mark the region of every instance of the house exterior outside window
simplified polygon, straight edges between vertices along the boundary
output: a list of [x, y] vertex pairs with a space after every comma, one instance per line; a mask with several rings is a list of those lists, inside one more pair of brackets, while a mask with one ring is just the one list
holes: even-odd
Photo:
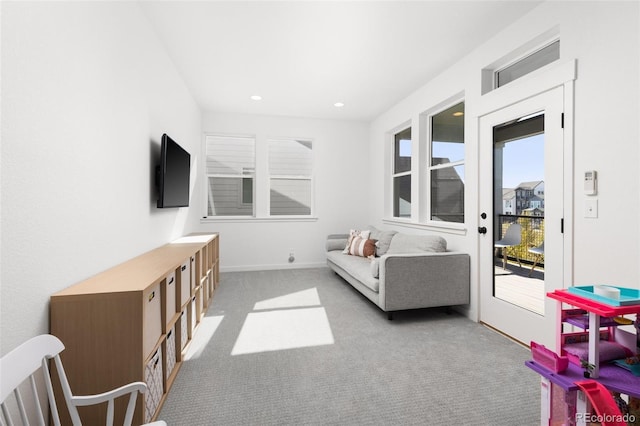
[[205, 167], [207, 179], [207, 217], [234, 216], [255, 216], [254, 204], [255, 196], [254, 192], [255, 166], [255, 141], [253, 137], [236, 136], [206, 135], [205, 140]]
[[392, 178], [393, 182], [393, 217], [398, 218], [411, 218], [411, 162], [412, 150], [411, 127], [410, 127], [394, 135], [394, 149], [393, 174]]
[[465, 168], [464, 163], [465, 157], [464, 134], [464, 102], [460, 102], [432, 116], [430, 120], [430, 156], [427, 168], [429, 175], [429, 220], [459, 223], [464, 223], [464, 190]]
[[205, 168], [207, 187], [207, 196], [206, 219], [239, 220], [263, 219], [286, 220], [290, 217], [294, 220], [312, 219], [314, 207], [313, 160], [313, 142], [309, 139], [287, 138], [274, 138], [258, 140], [252, 136], [209, 135], [205, 135]]
[[503, 188], [503, 214], [510, 215], [526, 215], [543, 216], [545, 204], [544, 195], [544, 181], [534, 181], [530, 182], [522, 182], [515, 188]]
[[273, 139], [268, 141], [269, 149], [269, 180], [270, 184], [269, 211], [271, 216], [308, 216], [312, 214], [313, 188], [313, 157], [312, 142], [308, 140], [290, 139]]

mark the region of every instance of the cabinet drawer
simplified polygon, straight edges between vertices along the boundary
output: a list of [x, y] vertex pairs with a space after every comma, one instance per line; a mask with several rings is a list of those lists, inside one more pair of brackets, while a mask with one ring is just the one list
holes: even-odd
[[189, 338], [188, 331], [188, 318], [187, 313], [188, 309], [187, 308], [181, 313], [180, 322], [180, 351], [184, 350]]
[[143, 354], [148, 355], [151, 353], [158, 342], [162, 334], [161, 303], [161, 287], [159, 283], [147, 290], [143, 296], [143, 302], [144, 306], [143, 313]]
[[179, 302], [178, 309], [181, 309], [187, 302], [188, 304], [191, 294], [191, 269], [190, 260], [186, 260], [180, 267], [180, 277], [181, 275], [180, 284], [180, 298]]
[[166, 339], [166, 351], [165, 364], [166, 362], [165, 371], [165, 379], [168, 380], [176, 364], [176, 337], [175, 326], [168, 331]]
[[159, 403], [163, 395], [163, 379], [162, 374], [163, 368], [161, 351], [158, 349], [149, 360], [146, 364], [145, 369], [145, 382], [149, 388], [144, 395], [145, 405], [145, 423], [151, 421], [159, 405]]
[[165, 280], [166, 283], [164, 287], [165, 289], [165, 302], [165, 325], [169, 325], [171, 320], [177, 311], [176, 308], [176, 288], [177, 288], [175, 272], [168, 274]]

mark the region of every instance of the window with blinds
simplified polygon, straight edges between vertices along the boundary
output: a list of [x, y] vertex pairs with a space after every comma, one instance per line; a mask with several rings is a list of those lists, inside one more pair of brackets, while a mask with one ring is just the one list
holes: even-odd
[[255, 138], [249, 137], [207, 135], [205, 139], [206, 145], [207, 204], [207, 216], [255, 216], [255, 193], [254, 189], [255, 171]]
[[313, 157], [312, 142], [308, 140], [290, 139], [272, 139], [268, 141], [269, 199], [269, 215], [274, 216], [308, 216], [312, 214], [313, 194]]

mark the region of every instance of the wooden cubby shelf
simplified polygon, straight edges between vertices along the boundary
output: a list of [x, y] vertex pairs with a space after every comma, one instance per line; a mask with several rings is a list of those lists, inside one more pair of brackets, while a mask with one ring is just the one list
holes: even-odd
[[[133, 423], [137, 425], [155, 420], [177, 375], [190, 341], [194, 336], [219, 283], [219, 235], [215, 233], [203, 234], [192, 234], [150, 251], [52, 295], [50, 306], [50, 332], [62, 340], [66, 348], [61, 355], [71, 387], [75, 394], [87, 395], [101, 393], [135, 381], [145, 381], [150, 389], [138, 399]], [[99, 407], [81, 407], [80, 414], [84, 424], [105, 424], [107, 411]], [[115, 423], [122, 423], [126, 401], [117, 401]], [[65, 410], [60, 409], [63, 424], [72, 424]], [[64, 401], [60, 388], [56, 386], [56, 400]]]

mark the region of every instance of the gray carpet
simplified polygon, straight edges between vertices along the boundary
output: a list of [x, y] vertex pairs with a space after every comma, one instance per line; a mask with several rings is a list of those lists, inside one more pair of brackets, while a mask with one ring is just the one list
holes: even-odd
[[[523, 365], [530, 355], [528, 350], [497, 333], [454, 313], [449, 315], [442, 309], [416, 310], [396, 313], [393, 321], [388, 321], [385, 314], [327, 268], [294, 270], [224, 273], [205, 320], [208, 326], [218, 324], [208, 343], [189, 360], [184, 362], [159, 416], [170, 425], [408, 425], [539, 425], [539, 377]], [[297, 315], [306, 312], [313, 312], [328, 320], [332, 342], [323, 341], [321, 345], [238, 354], [239, 336], [245, 322], [259, 328], [261, 320], [271, 314]], [[255, 304], [288, 295], [313, 296], [316, 292], [321, 305], [299, 309], [292, 307], [260, 309]], [[266, 344], [278, 331], [265, 322], [264, 335], [254, 336], [253, 341]], [[289, 326], [303, 334], [301, 340], [308, 346], [315, 336], [304, 335], [306, 325], [291, 319]], [[295, 344], [296, 338], [284, 339], [284, 346]]]

